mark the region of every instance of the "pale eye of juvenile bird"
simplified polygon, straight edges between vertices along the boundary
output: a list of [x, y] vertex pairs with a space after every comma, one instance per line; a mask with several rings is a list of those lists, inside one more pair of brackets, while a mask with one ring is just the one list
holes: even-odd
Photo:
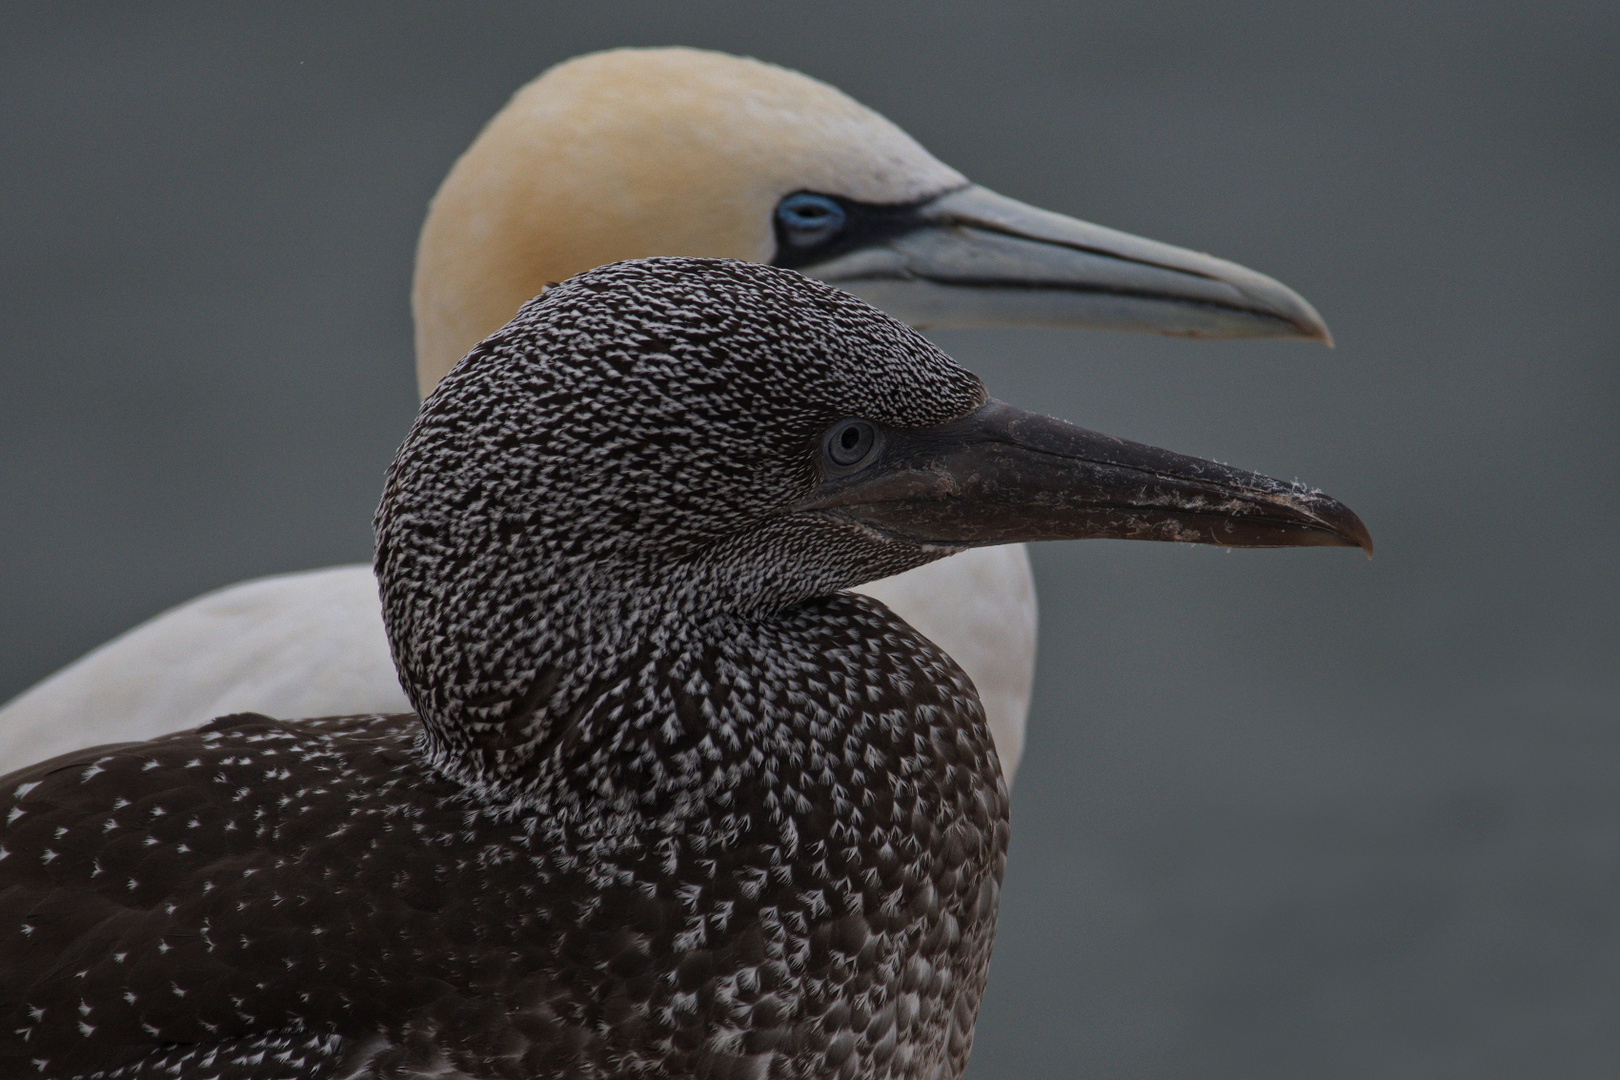
[[786, 196], [778, 205], [776, 215], [783, 237], [794, 247], [809, 247], [823, 243], [843, 229], [847, 216], [843, 207], [832, 198], [812, 193], [801, 192]]
[[864, 419], [850, 418], [834, 423], [823, 439], [824, 453], [833, 465], [843, 469], [865, 464], [876, 455], [880, 441], [876, 426]]

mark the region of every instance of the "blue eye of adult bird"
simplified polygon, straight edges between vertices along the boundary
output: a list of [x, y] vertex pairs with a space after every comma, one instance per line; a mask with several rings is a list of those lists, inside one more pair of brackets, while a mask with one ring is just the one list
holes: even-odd
[[809, 247], [821, 244], [843, 230], [847, 217], [846, 211], [837, 201], [827, 196], [806, 192], [798, 192], [787, 196], [777, 205], [776, 215], [784, 238], [795, 247]]

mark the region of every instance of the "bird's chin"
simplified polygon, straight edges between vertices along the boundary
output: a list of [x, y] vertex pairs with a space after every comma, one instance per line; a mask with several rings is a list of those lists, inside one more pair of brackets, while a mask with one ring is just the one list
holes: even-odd
[[921, 542], [879, 525], [875, 525], [837, 512], [814, 510], [791, 514], [784, 522], [794, 538], [785, 555], [745, 574], [746, 587], [730, 591], [747, 596], [746, 610], [752, 613], [778, 611], [904, 573], [965, 550], [963, 546]]

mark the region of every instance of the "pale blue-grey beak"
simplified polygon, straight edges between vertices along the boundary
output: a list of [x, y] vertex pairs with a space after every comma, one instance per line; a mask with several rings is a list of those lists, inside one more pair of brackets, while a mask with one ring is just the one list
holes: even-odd
[[1332, 345], [1330, 331], [1313, 307], [1296, 292], [1272, 278], [1227, 261], [1039, 209], [970, 184], [889, 218], [881, 232], [820, 262], [797, 266], [803, 273], [853, 293], [914, 326], [929, 327], [1020, 325], [1102, 328], [1209, 338], [1283, 337], [1314, 339]]

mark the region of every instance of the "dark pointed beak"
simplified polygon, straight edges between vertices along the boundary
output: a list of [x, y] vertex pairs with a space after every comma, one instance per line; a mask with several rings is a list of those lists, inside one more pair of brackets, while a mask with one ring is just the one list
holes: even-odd
[[834, 515], [899, 538], [926, 545], [970, 547], [1043, 540], [1105, 538], [1167, 541], [1241, 547], [1347, 546], [1373, 551], [1370, 533], [1352, 510], [1320, 491], [1221, 464], [1107, 436], [993, 400], [971, 414], [941, 426], [923, 429], [882, 429], [880, 445], [868, 462], [847, 475], [830, 475], [800, 508]]

